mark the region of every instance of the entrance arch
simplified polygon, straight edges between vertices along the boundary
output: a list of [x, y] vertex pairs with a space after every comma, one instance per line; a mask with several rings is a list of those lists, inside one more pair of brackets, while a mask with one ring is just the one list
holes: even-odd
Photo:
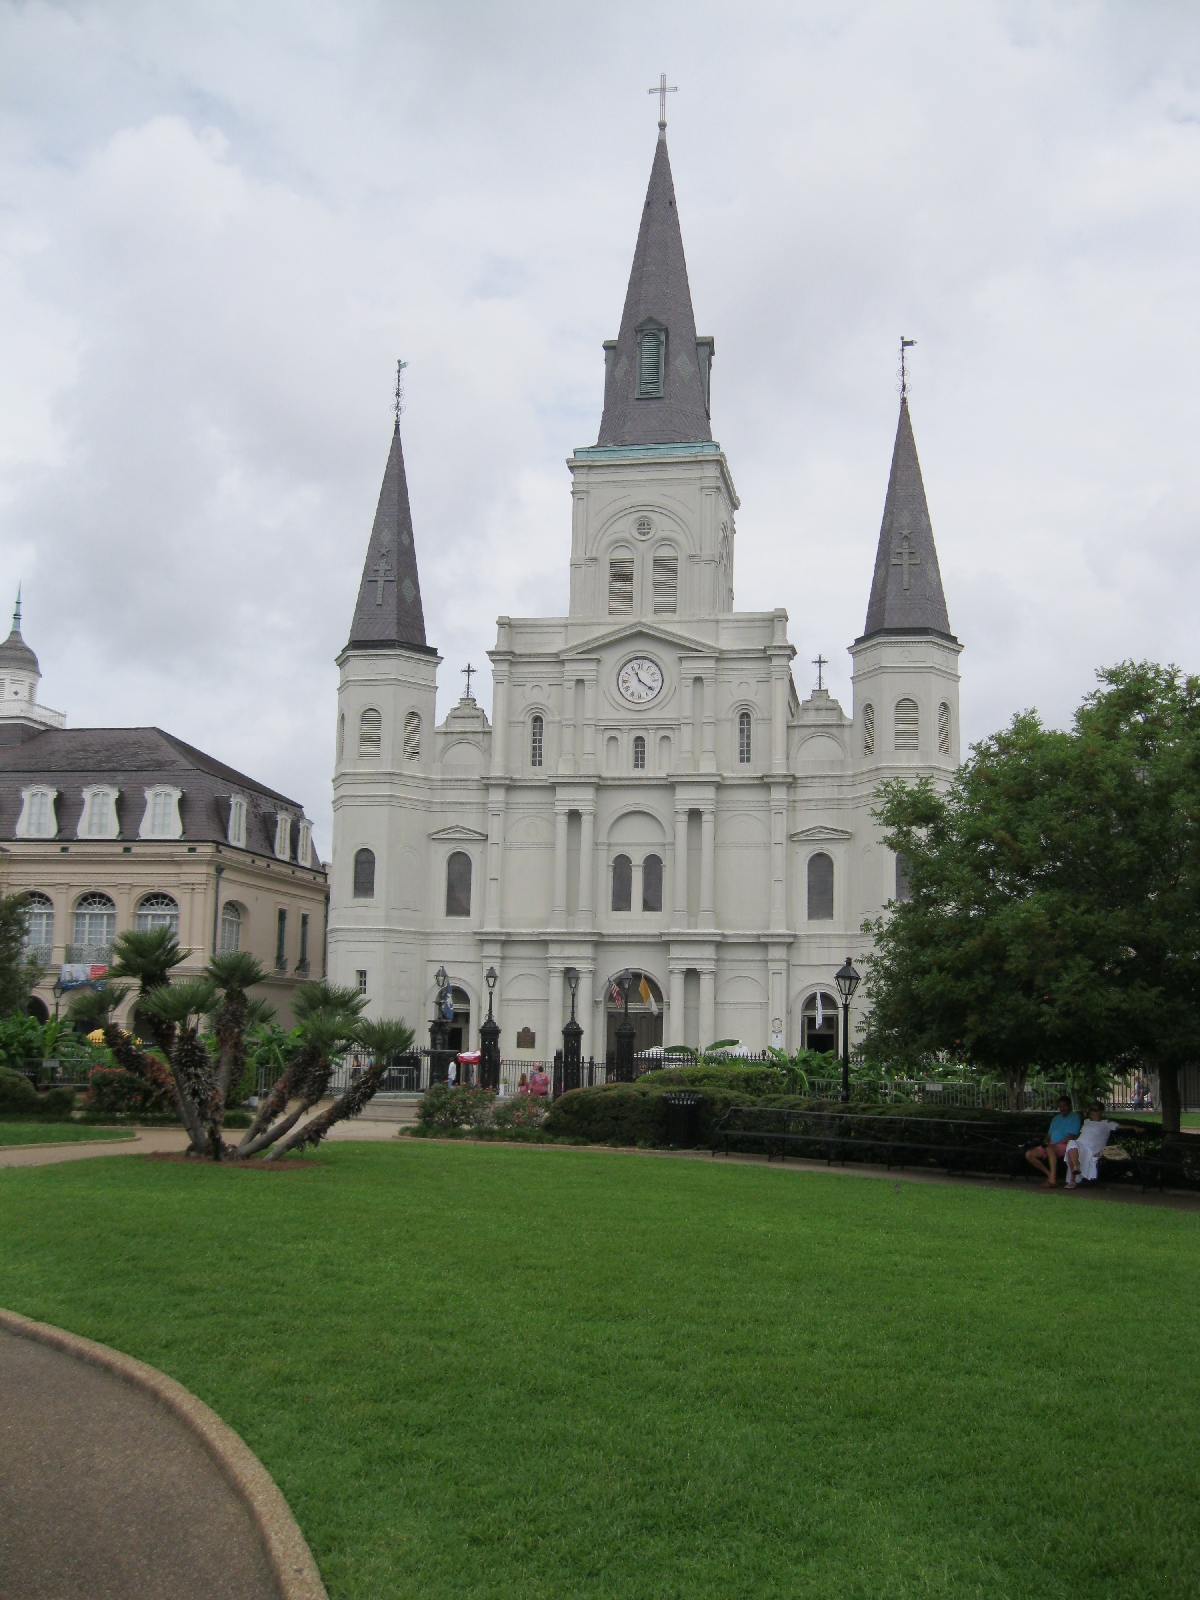
[[830, 991], [820, 991], [820, 1015], [818, 1019], [818, 994], [814, 993], [805, 1001], [802, 1014], [802, 1045], [806, 1048], [821, 1052], [830, 1052], [836, 1055], [838, 1050], [839, 1020], [839, 1001]]
[[[623, 970], [607, 980], [605, 990], [606, 1034], [606, 1049], [614, 1052], [616, 1045], [616, 1029], [622, 1020], [623, 1006], [619, 1000], [614, 1000], [613, 991], [617, 979], [627, 970], [633, 972], [629, 995], [629, 1020], [635, 1031], [634, 1056], [663, 1044], [664, 1004], [661, 988], [651, 975], [635, 969]], [[640, 985], [644, 978], [652, 1000], [648, 1003], [640, 994]]]
[[447, 1048], [457, 1053], [470, 1050], [470, 1000], [466, 991], [459, 986], [451, 986], [450, 995], [453, 1005], [453, 1017], [449, 1020], [448, 1029]]

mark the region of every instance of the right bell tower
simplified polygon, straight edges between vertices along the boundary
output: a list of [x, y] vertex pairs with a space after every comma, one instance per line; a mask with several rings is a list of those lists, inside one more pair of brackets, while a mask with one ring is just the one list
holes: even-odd
[[849, 649], [853, 659], [854, 757], [859, 768], [877, 768], [882, 776], [898, 776], [915, 769], [953, 772], [960, 760], [958, 657], [963, 647], [951, 631], [928, 507], [913, 433], [907, 394], [903, 393], [864, 632]]

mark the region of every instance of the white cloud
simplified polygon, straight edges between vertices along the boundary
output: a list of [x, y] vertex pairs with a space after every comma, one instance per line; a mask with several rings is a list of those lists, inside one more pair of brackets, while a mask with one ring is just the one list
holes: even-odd
[[443, 652], [442, 709], [490, 642], [496, 613], [544, 613], [566, 604], [570, 512], [565, 455], [596, 437], [601, 399], [600, 340], [615, 333], [654, 140], [654, 106], [644, 92], [664, 64], [672, 74], [671, 148], [698, 322], [717, 337], [713, 418], [742, 496], [736, 574], [738, 606], [788, 605], [802, 691], [818, 648], [833, 659], [832, 688], [848, 698], [847, 645], [862, 627], [894, 428], [896, 339], [916, 335], [913, 411], [953, 625], [964, 643], [964, 731], [977, 738], [1027, 704], [1063, 721], [1101, 663], [1142, 654], [1195, 666], [1200, 334], [1200, 27], [1192, 8], [933, 4], [504, 6], [335, 4], [168, 7], [83, 1], [0, 9], [0, 592], [25, 579], [27, 636], [43, 661], [45, 698], [78, 724], [157, 722], [306, 802], [326, 853], [336, 675], [387, 450], [393, 361], [409, 359], [405, 440], [429, 637]]

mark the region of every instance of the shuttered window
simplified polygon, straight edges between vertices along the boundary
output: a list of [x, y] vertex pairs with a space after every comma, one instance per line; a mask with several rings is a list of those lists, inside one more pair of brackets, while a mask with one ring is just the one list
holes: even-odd
[[609, 614], [631, 614], [633, 610], [634, 566], [633, 558], [612, 558], [609, 564]]
[[904, 698], [897, 702], [895, 710], [895, 750], [917, 750], [919, 746], [919, 709], [916, 701], [910, 698]]
[[674, 555], [656, 555], [653, 559], [653, 609], [656, 614], [674, 614], [677, 610], [678, 576], [678, 558]]
[[643, 398], [661, 396], [663, 388], [662, 360], [664, 340], [661, 334], [655, 331], [647, 330], [640, 334], [638, 348], [638, 397]]

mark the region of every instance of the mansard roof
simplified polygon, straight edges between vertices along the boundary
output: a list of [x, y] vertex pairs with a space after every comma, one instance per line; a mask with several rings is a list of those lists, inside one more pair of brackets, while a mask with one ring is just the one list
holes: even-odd
[[952, 639], [935, 543], [906, 396], [902, 398], [874, 573], [863, 637], [891, 633], [935, 633]]
[[246, 849], [273, 857], [276, 816], [281, 810], [300, 820], [304, 806], [154, 726], [140, 728], [50, 729], [21, 737], [19, 730], [1, 730], [18, 736], [0, 743], [0, 838], [13, 839], [22, 804], [21, 790], [38, 784], [59, 790], [56, 816], [59, 840], [74, 839], [82, 815], [84, 786], [107, 785], [118, 789], [117, 814], [122, 842], [137, 838], [145, 807], [145, 789], [161, 786], [181, 789], [180, 811], [184, 842], [227, 843], [229, 799], [235, 793], [248, 800]]
[[[617, 340], [606, 345], [606, 379], [604, 408], [598, 441], [600, 446], [680, 443], [711, 440], [708, 404], [708, 376], [713, 340], [698, 341], [665, 134], [659, 133]], [[661, 394], [639, 399], [637, 389], [639, 330], [651, 327], [665, 331], [665, 360]]]
[[399, 648], [434, 654], [426, 640], [408, 489], [398, 420], [393, 434], [347, 646], [348, 650]]

